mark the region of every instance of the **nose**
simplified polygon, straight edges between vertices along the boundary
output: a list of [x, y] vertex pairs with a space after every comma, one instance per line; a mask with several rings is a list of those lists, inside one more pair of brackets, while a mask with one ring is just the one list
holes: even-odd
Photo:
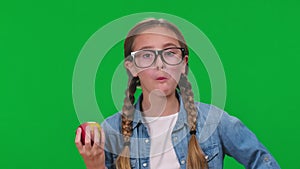
[[158, 70], [161, 69], [165, 68], [165, 64], [162, 59], [162, 55], [160, 53], [159, 55], [158, 53], [157, 58], [155, 62], [155, 65]]

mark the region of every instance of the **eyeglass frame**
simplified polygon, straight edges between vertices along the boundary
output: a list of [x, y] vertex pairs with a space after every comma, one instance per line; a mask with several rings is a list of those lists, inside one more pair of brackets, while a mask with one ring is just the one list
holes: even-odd
[[[147, 68], [152, 66], [156, 61], [158, 57], [159, 54], [160, 56], [160, 57], [163, 63], [164, 63], [171, 66], [175, 66], [180, 64], [184, 60], [185, 52], [185, 48], [179, 47], [168, 47], [170, 48], [166, 48], [161, 50], [153, 50], [147, 49], [143, 50], [139, 50], [131, 52], [130, 55], [132, 58], [133, 63], [134, 61], [135, 66], [137, 66], [139, 68]], [[134, 57], [135, 59], [135, 54], [139, 52], [141, 52], [142, 51], [146, 51], [153, 52], [155, 55], [155, 57], [153, 61], [149, 66], [145, 67], [141, 67], [137, 65], [135, 60]], [[176, 64], [170, 64], [165, 61], [162, 54], [165, 51], [170, 49], [180, 49], [182, 54], [182, 57], [180, 62]]]

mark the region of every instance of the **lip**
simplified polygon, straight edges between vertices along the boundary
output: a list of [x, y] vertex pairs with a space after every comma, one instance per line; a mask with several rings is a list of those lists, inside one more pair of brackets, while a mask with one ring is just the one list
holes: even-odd
[[160, 81], [164, 81], [168, 79], [165, 77], [157, 77], [156, 80]]

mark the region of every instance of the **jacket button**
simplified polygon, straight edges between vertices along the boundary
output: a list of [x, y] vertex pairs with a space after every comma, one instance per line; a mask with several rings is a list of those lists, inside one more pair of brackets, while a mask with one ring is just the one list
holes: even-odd
[[185, 164], [185, 160], [181, 160], [181, 162], [180, 162], [182, 165]]
[[147, 163], [146, 162], [142, 164], [144, 166], [142, 167], [147, 167]]
[[268, 156], [267, 158], [266, 156], [264, 159], [265, 162], [268, 162], [269, 160]]
[[144, 143], [149, 143], [150, 140], [148, 139], [143, 140], [146, 142]]

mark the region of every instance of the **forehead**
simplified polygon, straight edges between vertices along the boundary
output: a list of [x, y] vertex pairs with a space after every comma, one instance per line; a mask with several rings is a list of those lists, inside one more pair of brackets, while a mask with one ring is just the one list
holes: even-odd
[[142, 48], [162, 48], [167, 47], [164, 45], [169, 45], [173, 44], [173, 46], [179, 46], [179, 41], [176, 34], [171, 30], [163, 27], [153, 27], [155, 28], [150, 28], [136, 35], [135, 39], [133, 43], [132, 49], [134, 50], [138, 50]]

